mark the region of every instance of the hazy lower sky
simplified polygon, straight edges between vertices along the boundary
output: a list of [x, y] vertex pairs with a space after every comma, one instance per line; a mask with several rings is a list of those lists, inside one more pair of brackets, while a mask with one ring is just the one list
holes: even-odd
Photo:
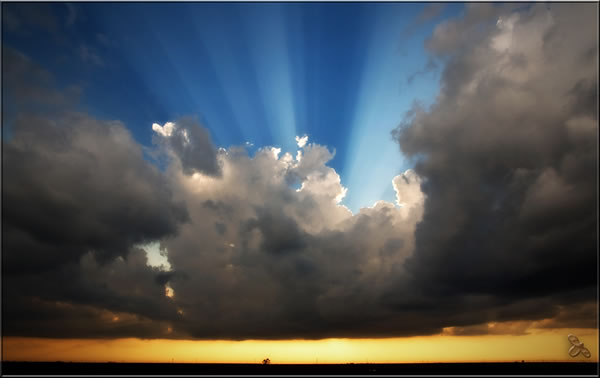
[[598, 3], [512, 3], [2, 3], [3, 358], [27, 360], [253, 362], [270, 355], [274, 362], [361, 362], [365, 355], [372, 362], [569, 360], [567, 334], [576, 332], [597, 360]]

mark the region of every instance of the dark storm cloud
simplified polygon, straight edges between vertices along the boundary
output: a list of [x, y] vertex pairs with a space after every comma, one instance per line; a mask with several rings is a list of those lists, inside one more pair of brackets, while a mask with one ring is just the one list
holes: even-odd
[[[12, 137], [3, 141], [4, 334], [61, 337], [155, 337], [221, 339], [256, 339], [407, 336], [433, 334], [524, 334], [531, 327], [591, 327], [596, 310], [596, 272], [597, 82], [596, 4], [537, 6], [515, 12], [497, 5], [469, 5], [464, 17], [438, 26], [427, 44], [434, 60], [445, 62], [439, 97], [429, 110], [416, 106], [394, 134], [405, 154], [414, 159], [417, 167], [391, 179], [398, 204], [381, 201], [354, 214], [340, 203], [346, 191], [336, 171], [327, 165], [334, 155], [326, 147], [308, 143], [292, 155], [267, 146], [250, 156], [245, 148], [215, 149], [206, 130], [190, 119], [152, 126], [157, 142], [150, 150], [158, 156], [170, 156], [163, 172], [143, 159], [141, 148], [120, 123], [99, 121], [78, 113], [55, 115], [24, 113], [17, 119]], [[168, 270], [147, 265], [148, 242], [157, 242], [170, 261]]]
[[[157, 239], [176, 232], [176, 224], [186, 219], [186, 211], [182, 204], [173, 202], [168, 184], [160, 172], [143, 158], [141, 148], [133, 140], [129, 132], [119, 122], [100, 122], [80, 114], [65, 114], [62, 118], [52, 120], [24, 115], [17, 119], [13, 136], [4, 145], [4, 185], [3, 190], [5, 241], [7, 248], [4, 254], [7, 274], [22, 270], [47, 270], [68, 261], [75, 261], [88, 251], [93, 251], [100, 260], [108, 260], [120, 255], [125, 255], [131, 245]], [[25, 246], [28, 250], [28, 255], [18, 252]]]
[[[182, 204], [173, 202], [167, 183], [157, 169], [143, 159], [140, 148], [121, 124], [100, 122], [78, 114], [73, 114], [52, 121], [31, 116], [19, 118], [13, 135], [3, 146], [3, 280], [4, 335], [21, 335], [63, 337], [107, 337], [129, 334], [141, 337], [160, 336], [156, 325], [176, 315], [176, 309], [164, 297], [164, 286], [157, 283], [161, 273], [147, 266], [144, 251], [131, 249], [135, 244], [175, 234], [178, 223], [187, 220], [187, 213]], [[111, 312], [129, 320], [112, 325]]]
[[261, 209], [257, 209], [257, 218], [250, 219], [246, 223], [246, 230], [251, 231], [256, 228], [260, 231], [263, 236], [263, 241], [261, 247], [264, 251], [271, 253], [284, 253], [293, 251], [303, 247], [305, 243], [306, 236], [302, 233], [297, 224], [293, 219], [277, 213]]
[[[26, 335], [68, 337], [110, 336], [130, 332], [141, 337], [156, 326], [151, 322], [176, 316], [176, 309], [164, 302], [164, 286], [155, 282], [160, 272], [146, 265], [145, 252], [133, 248], [137, 244], [176, 234], [177, 225], [189, 219], [184, 205], [173, 200], [170, 185], [161, 172], [143, 158], [141, 147], [121, 123], [96, 120], [84, 114], [65, 110], [74, 106], [74, 102], [54, 87], [53, 76], [21, 53], [3, 46], [3, 76], [7, 97], [3, 97], [3, 104], [12, 103], [11, 133], [4, 133], [2, 170], [3, 286], [3, 335]], [[122, 323], [106, 328], [102, 320], [114, 312], [128, 319], [127, 327]]]
[[104, 338], [121, 337], [162, 338], [175, 336], [168, 328], [170, 323], [178, 317], [176, 306], [164, 294], [163, 273], [146, 265], [146, 253], [139, 249], [133, 249], [125, 259], [118, 258], [108, 263], [99, 264], [91, 253], [84, 255], [79, 261], [67, 263], [47, 271], [31, 274], [10, 275], [4, 278], [5, 292], [3, 300], [4, 320], [3, 335], [8, 336], [25, 336], [66, 338], [81, 337]]
[[[437, 27], [427, 45], [433, 57], [448, 59], [442, 78], [442, 88], [437, 102], [428, 110], [415, 108], [411, 116], [393, 132], [404, 154], [418, 158], [415, 171], [426, 180], [423, 190], [427, 196], [422, 223], [417, 226], [415, 252], [406, 264], [408, 274], [398, 279], [397, 285], [417, 288], [421, 293], [413, 300], [436, 305], [436, 312], [452, 307], [438, 300], [443, 297], [459, 303], [468, 295], [489, 296], [488, 308], [496, 319], [534, 318], [554, 313], [570, 293], [578, 293], [577, 303], [595, 302], [597, 277], [597, 106], [597, 4], [552, 4], [551, 10], [538, 3], [525, 12], [507, 12], [492, 4], [472, 5], [462, 19], [449, 21]], [[388, 299], [392, 308], [410, 307], [411, 301], [390, 289]], [[536, 298], [551, 298], [545, 304], [525, 305]], [[499, 19], [491, 27], [484, 22]], [[578, 324], [574, 317], [568, 325]], [[504, 310], [497, 308], [503, 302]]]
[[539, 325], [540, 328], [555, 328], [564, 327], [566, 328], [571, 327], [575, 324], [582, 328], [598, 328], [597, 307], [597, 303], [584, 303], [568, 307], [566, 306], [560, 309], [558, 315], [555, 317], [546, 321]]

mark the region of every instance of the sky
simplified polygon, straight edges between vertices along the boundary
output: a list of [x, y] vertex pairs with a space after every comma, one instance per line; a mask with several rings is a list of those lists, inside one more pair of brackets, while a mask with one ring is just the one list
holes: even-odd
[[576, 332], [597, 362], [597, 239], [598, 75], [597, 3], [560, 4], [522, 3], [2, 3], [2, 15], [3, 359], [102, 361], [114, 360], [155, 361], [157, 349], [174, 351], [166, 360], [251, 362], [271, 354], [273, 361], [313, 363], [316, 354], [330, 362], [354, 362], [368, 354], [371, 362], [569, 360], [567, 334]]
[[[121, 120], [141, 145], [152, 145], [148, 125], [172, 121], [183, 116], [194, 116], [209, 130], [216, 145], [224, 148], [252, 143], [251, 151], [268, 144], [294, 153], [295, 136], [309, 135], [312, 141], [335, 149], [336, 154], [330, 165], [341, 175], [343, 184], [350, 188], [344, 203], [354, 212], [381, 199], [394, 200], [391, 178], [410, 167], [389, 134], [415, 101], [431, 102], [436, 94], [438, 69], [419, 76], [428, 59], [422, 43], [434, 26], [434, 21], [459, 12], [460, 5], [395, 4], [267, 3], [181, 3], [175, 4], [159, 3], [142, 6], [126, 3], [62, 4], [41, 6], [7, 5], [4, 41], [38, 62], [53, 74], [58, 87], [73, 85], [80, 89], [78, 106], [95, 117]], [[23, 20], [18, 19], [21, 11], [26, 14]]]

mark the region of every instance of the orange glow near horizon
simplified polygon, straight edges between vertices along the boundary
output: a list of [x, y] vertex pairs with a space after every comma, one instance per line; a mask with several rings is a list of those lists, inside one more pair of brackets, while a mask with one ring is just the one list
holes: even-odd
[[[391, 363], [462, 362], [565, 361], [598, 361], [598, 331], [594, 329], [554, 329], [550, 330], [530, 330], [529, 334], [521, 335], [449, 336], [443, 335], [379, 339], [273, 340], [226, 341], [222, 340], [208, 341], [158, 339], [147, 340], [130, 338], [124, 339], [56, 339], [9, 337], [3, 338], [3, 361], [137, 362], [220, 363], [258, 363], [267, 357], [274, 363], [299, 363], [306, 364], [323, 363]], [[568, 356], [569, 343], [566, 336], [570, 333], [576, 334], [592, 354], [590, 360], [580, 356], [573, 358]]]

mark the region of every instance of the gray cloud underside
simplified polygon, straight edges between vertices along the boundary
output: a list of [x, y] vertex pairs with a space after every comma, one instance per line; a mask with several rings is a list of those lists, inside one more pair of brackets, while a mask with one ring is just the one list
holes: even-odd
[[[597, 133], [597, 70], [598, 42], [595, 36], [597, 4], [535, 5], [528, 11], [511, 13], [491, 4], [474, 4], [469, 6], [464, 17], [438, 26], [427, 45], [433, 57], [446, 60], [441, 91], [435, 104], [428, 110], [416, 106], [405, 122], [393, 132], [404, 154], [417, 158], [415, 171], [426, 180], [423, 190], [429, 200], [425, 203], [423, 221], [416, 227], [416, 250], [406, 264], [408, 275], [398, 278], [398, 284], [419, 288], [432, 305], [439, 299], [459, 301], [469, 295], [487, 297], [507, 303], [527, 298], [558, 298], [562, 301], [595, 301], [597, 276]], [[389, 291], [396, 308], [404, 308], [410, 301]], [[501, 18], [497, 25], [490, 27], [488, 22]], [[541, 306], [534, 314], [549, 306]]]
[[[433, 334], [452, 326], [455, 334], [491, 333], [487, 322], [548, 319], [546, 327], [595, 327], [596, 306], [597, 78], [596, 4], [536, 5], [517, 13], [491, 4], [469, 5], [465, 16], [438, 26], [427, 45], [433, 59], [445, 61], [441, 92], [431, 109], [416, 108], [394, 133], [404, 154], [415, 158], [416, 168], [392, 179], [400, 207], [383, 201], [354, 215], [338, 202], [344, 193], [338, 174], [326, 164], [334, 155], [325, 147], [309, 143], [301, 149], [301, 160], [289, 154], [278, 156], [268, 147], [249, 157], [244, 148], [215, 149], [206, 130], [190, 119], [177, 121], [171, 136], [156, 135], [155, 153], [168, 161], [163, 172], [143, 158], [142, 150], [121, 123], [100, 121], [76, 112], [36, 115], [29, 109], [15, 117], [13, 136], [3, 140], [3, 331], [5, 336], [269, 339], [341, 337], [381, 337]], [[168, 253], [171, 272], [148, 266], [142, 244], [157, 240]], [[164, 295], [166, 285], [174, 291], [172, 299]], [[473, 40], [472, 27], [482, 32]], [[527, 330], [506, 328], [516, 334]]]

